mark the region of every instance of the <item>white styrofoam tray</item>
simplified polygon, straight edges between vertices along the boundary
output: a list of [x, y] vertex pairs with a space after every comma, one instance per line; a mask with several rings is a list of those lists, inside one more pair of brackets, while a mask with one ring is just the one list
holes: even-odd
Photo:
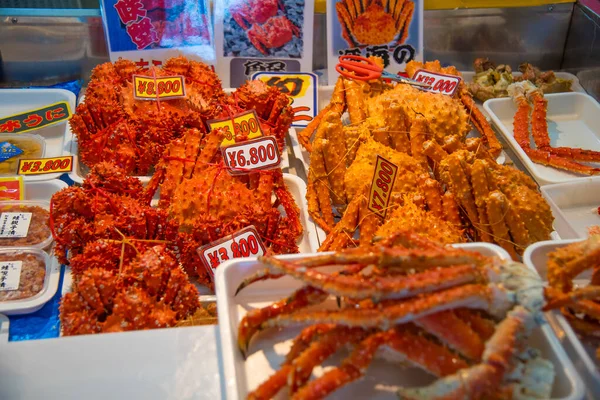
[[600, 177], [590, 177], [568, 182], [544, 186], [541, 189], [542, 194], [549, 204], [555, 218], [554, 223], [554, 227], [562, 239], [588, 238], [588, 227], [597, 225], [600, 226], [600, 216], [597, 211], [600, 206]]
[[[595, 352], [597, 345], [592, 344], [590, 339], [586, 339], [580, 340], [572, 328], [570, 324], [558, 310], [556, 310], [546, 313], [546, 317], [567, 352], [575, 367], [584, 380], [589, 399], [596, 399], [600, 389], [600, 363], [596, 358]], [[559, 248], [581, 240], [580, 238], [573, 240], [552, 240], [539, 242], [528, 247], [525, 251], [523, 257], [524, 263], [537, 271], [543, 280], [547, 280], [547, 261], [549, 253]], [[576, 278], [574, 281], [576, 285], [587, 285], [591, 277], [591, 271], [587, 270]]]
[[[0, 118], [43, 107], [61, 101], [67, 101], [73, 114], [75, 111], [75, 96], [72, 92], [61, 89], [0, 89]], [[65, 136], [70, 135], [70, 128], [67, 121], [53, 125], [44, 127], [40, 129], [28, 132], [28, 133], [40, 135], [45, 141], [45, 152], [44, 157], [57, 157], [65, 155], [64, 146]], [[24, 181], [45, 181], [58, 178], [63, 173], [51, 173], [53, 174], [31, 175], [23, 175]]]
[[[548, 102], [547, 119], [551, 145], [555, 147], [561, 146], [574, 147], [591, 150], [600, 151], [600, 105], [589, 95], [571, 92], [545, 95]], [[582, 175], [565, 171], [535, 163], [528, 157], [514, 138], [513, 129], [513, 121], [517, 107], [511, 98], [490, 99], [484, 103], [484, 107], [487, 111], [495, 124], [515, 153], [522, 161], [531, 174], [540, 185], [544, 185], [569, 181], [586, 178]], [[532, 147], [535, 145], [531, 139]]]
[[[582, 87], [577, 76], [567, 72], [555, 72], [555, 76], [558, 78], [572, 80], [572, 87], [571, 85], [572, 92], [586, 93], [585, 89]], [[475, 71], [460, 71], [463, 79], [466, 83], [471, 83], [473, 80], [475, 75]], [[513, 71], [512, 74], [515, 78], [522, 75], [522, 73], [518, 71]], [[474, 99], [479, 103], [479, 100]]]
[[[237, 332], [239, 323], [249, 310], [265, 306], [288, 295], [294, 290], [301, 287], [302, 283], [288, 276], [279, 279], [258, 282], [246, 288], [235, 297], [236, 288], [243, 279], [264, 267], [254, 257], [242, 260], [231, 260], [221, 265], [216, 274], [216, 286], [223, 368], [226, 396], [227, 400], [235, 400], [245, 398], [247, 394], [270, 376], [282, 363], [294, 337], [300, 332], [301, 328], [287, 328], [262, 332], [251, 342], [249, 357], [245, 361], [237, 346]], [[378, 359], [373, 361], [364, 378], [345, 386], [328, 397], [332, 399], [365, 398], [374, 399], [396, 399], [397, 385], [412, 386], [421, 386], [430, 383], [434, 378], [416, 368], [406, 368]], [[530, 341], [531, 345], [541, 350], [543, 356], [553, 362], [556, 372], [556, 376], [552, 394], [553, 398], [574, 400], [583, 398], [584, 388], [573, 366], [548, 325], [545, 324], [533, 332]], [[479, 252], [485, 255], [509, 259], [508, 254], [498, 246], [485, 243], [456, 244], [456, 247]], [[342, 358], [337, 356], [327, 361], [325, 365], [338, 365]], [[280, 258], [293, 260], [311, 255], [285, 255]], [[317, 367], [313, 373], [317, 376], [323, 375], [324, 367]]]

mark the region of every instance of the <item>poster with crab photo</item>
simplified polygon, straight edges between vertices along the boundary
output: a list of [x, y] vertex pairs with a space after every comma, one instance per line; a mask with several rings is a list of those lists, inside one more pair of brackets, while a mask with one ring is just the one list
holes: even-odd
[[256, 72], [312, 72], [312, 45], [314, 1], [310, 0], [215, 0], [215, 43], [217, 54], [217, 71], [225, 87], [239, 87]]
[[328, 84], [333, 85], [338, 75], [335, 69], [340, 55], [378, 56], [383, 59], [387, 71], [393, 73], [403, 72], [406, 64], [412, 60], [422, 61], [423, 53], [423, 0], [327, 0], [327, 7], [328, 22], [327, 26], [328, 46]]
[[102, 0], [101, 8], [105, 33], [111, 61], [115, 61], [121, 58], [132, 60], [142, 67], [148, 67], [154, 65], [161, 65], [166, 59], [182, 55], [188, 58], [214, 65], [216, 61], [210, 10], [207, 0]]

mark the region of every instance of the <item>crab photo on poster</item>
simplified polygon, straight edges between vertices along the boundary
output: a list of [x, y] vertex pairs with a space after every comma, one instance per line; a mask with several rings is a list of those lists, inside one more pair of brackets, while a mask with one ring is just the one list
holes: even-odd
[[303, 51], [303, 35], [302, 31], [305, 5], [303, 0], [226, 0], [224, 14], [224, 57], [268, 57], [301, 58]]

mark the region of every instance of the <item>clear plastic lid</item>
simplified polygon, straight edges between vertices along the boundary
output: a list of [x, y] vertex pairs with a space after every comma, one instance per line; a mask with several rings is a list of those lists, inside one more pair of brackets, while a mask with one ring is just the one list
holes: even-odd
[[16, 175], [20, 159], [43, 158], [45, 153], [45, 139], [38, 135], [30, 134], [0, 134], [0, 176]]
[[7, 247], [32, 247], [38, 249], [47, 249], [52, 244], [53, 240], [51, 231], [49, 227], [49, 203], [42, 201], [29, 201], [25, 200], [19, 201], [0, 201], [0, 248]]

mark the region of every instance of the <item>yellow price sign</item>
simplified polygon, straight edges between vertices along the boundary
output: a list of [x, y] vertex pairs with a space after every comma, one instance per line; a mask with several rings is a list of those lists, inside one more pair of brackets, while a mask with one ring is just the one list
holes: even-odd
[[134, 98], [141, 100], [164, 100], [176, 98], [181, 98], [186, 96], [185, 91], [185, 81], [183, 76], [153, 77], [138, 75], [133, 75]]
[[60, 157], [47, 158], [33, 159], [19, 159], [19, 167], [17, 171], [17, 175], [36, 175], [54, 173], [60, 173], [71, 172], [73, 168], [73, 156], [64, 156]]
[[379, 155], [377, 155], [376, 165], [371, 185], [369, 200], [368, 205], [368, 209], [382, 218], [386, 218], [385, 217], [391, 196], [392, 189], [396, 179], [398, 168], [397, 166]]
[[246, 139], [253, 139], [263, 136], [262, 128], [261, 128], [257, 114], [254, 110], [249, 110], [226, 119], [214, 120], [208, 121], [208, 125], [211, 130], [219, 128], [225, 128], [225, 137], [221, 144], [222, 147], [228, 146], [236, 143], [235, 138], [238, 137], [242, 137]]

